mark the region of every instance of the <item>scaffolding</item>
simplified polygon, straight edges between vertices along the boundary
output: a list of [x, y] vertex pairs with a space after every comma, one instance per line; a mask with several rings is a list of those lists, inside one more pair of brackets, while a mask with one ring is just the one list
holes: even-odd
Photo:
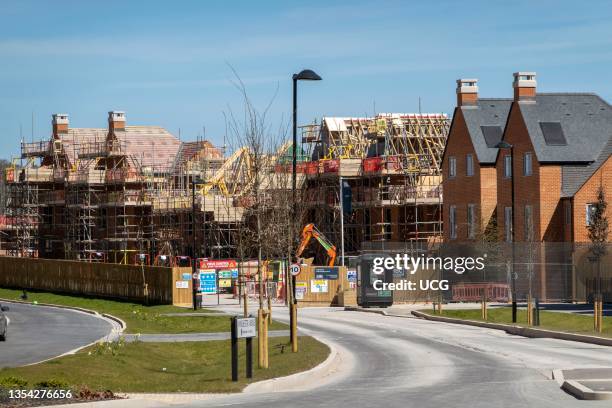
[[[149, 264], [162, 255], [169, 259], [180, 255], [221, 259], [238, 257], [241, 235], [252, 220], [252, 209], [256, 199], [269, 211], [287, 208], [291, 179], [292, 144], [288, 141], [273, 152], [266, 152], [256, 165], [252, 150], [245, 146], [229, 152], [204, 140], [183, 143], [160, 127], [126, 126], [121, 112], [110, 112], [108, 129], [68, 128], [67, 114], [60, 116], [50, 140], [21, 144], [21, 156], [6, 173], [8, 192], [4, 249], [12, 256], [33, 256], [137, 264], [145, 260]], [[449, 127], [448, 116], [440, 114], [381, 114], [368, 118], [326, 118], [302, 128], [302, 145], [295, 147], [298, 160], [297, 184], [304, 203], [303, 223], [313, 223], [340, 248], [340, 193], [345, 190], [344, 245], [347, 254], [357, 253], [366, 241], [399, 241], [430, 242], [440, 239], [442, 226], [441, 158]], [[272, 215], [271, 222], [287, 222]]]
[[[306, 175], [305, 195], [307, 203], [307, 219], [315, 224], [335, 243], [341, 242], [340, 217], [344, 211], [344, 246], [347, 255], [358, 253], [364, 242], [377, 241], [399, 241], [434, 242], [441, 239], [442, 229], [442, 194], [441, 159], [450, 124], [447, 116], [443, 114], [380, 114], [370, 118], [323, 118], [320, 125], [316, 123], [302, 127], [302, 141], [313, 160], [301, 164], [300, 168]], [[350, 205], [340, 210], [340, 191], [349, 195], [343, 198], [350, 201]], [[341, 181], [345, 185], [341, 191]]]

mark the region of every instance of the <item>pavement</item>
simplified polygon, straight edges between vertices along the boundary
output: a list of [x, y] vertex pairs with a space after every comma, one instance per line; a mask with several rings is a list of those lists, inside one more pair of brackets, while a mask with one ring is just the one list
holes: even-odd
[[[398, 407], [522, 407], [545, 407], [556, 408], [588, 406], [610, 407], [610, 401], [581, 401], [563, 390], [553, 375], [553, 371], [587, 370], [612, 369], [612, 359], [609, 347], [552, 339], [534, 339], [511, 335], [498, 330], [428, 321], [421, 319], [348, 311], [335, 308], [302, 308], [297, 311], [301, 334], [313, 335], [331, 345], [338, 353], [338, 363], [331, 368], [304, 376], [273, 380], [262, 386], [248, 386], [244, 393], [219, 395], [203, 394], [199, 395], [181, 394], [150, 395], [132, 394], [132, 400], [98, 402], [95, 407], [218, 407], [230, 405], [234, 407], [265, 406], [271, 408], [299, 407], [310, 408], [314, 406], [362, 408], [375, 406]], [[274, 313], [276, 320], [287, 321], [287, 308], [275, 307]], [[223, 311], [235, 311], [238, 306], [221, 305]], [[586, 379], [585, 384], [594, 386], [593, 381]]]
[[13, 367], [37, 363], [60, 355], [67, 354], [113, 334], [114, 324], [107, 319], [80, 311], [35, 305], [3, 302], [3, 304], [9, 306], [10, 310], [6, 313], [10, 320], [7, 332], [7, 338], [5, 342], [0, 342], [0, 367]]
[[[172, 334], [123, 334], [122, 337], [128, 342], [138, 341], [147, 342], [179, 342], [200, 341], [204, 341], [227, 340], [231, 338], [231, 332], [217, 332], [215, 333], [194, 333]], [[269, 337], [286, 337], [290, 335], [289, 330], [273, 330], [268, 332]]]

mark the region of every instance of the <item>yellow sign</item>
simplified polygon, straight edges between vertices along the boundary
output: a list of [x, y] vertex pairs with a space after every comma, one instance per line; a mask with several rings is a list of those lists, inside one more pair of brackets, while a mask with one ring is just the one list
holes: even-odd
[[227, 288], [232, 287], [232, 280], [230, 279], [219, 279], [219, 287], [222, 288]]

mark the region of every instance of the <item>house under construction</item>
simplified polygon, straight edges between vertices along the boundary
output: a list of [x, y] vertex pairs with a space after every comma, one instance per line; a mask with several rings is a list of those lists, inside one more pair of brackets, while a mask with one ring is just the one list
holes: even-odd
[[[230, 185], [225, 182], [228, 171], [235, 175], [248, 172], [241, 153], [236, 153], [227, 160], [223, 151], [206, 141], [182, 142], [166, 130], [157, 126], [126, 126], [125, 112], [111, 111], [108, 118], [108, 129], [70, 128], [68, 114], [53, 114], [53, 132], [50, 140], [21, 144], [21, 157], [14, 160], [6, 175], [8, 189], [5, 235], [2, 245], [7, 255], [131, 263], [161, 263], [160, 259], [169, 260], [178, 255], [193, 255], [194, 232], [198, 243], [215, 241], [214, 245], [200, 247], [199, 254], [218, 257], [230, 256], [232, 251], [231, 233], [242, 220], [241, 210], [233, 206], [233, 194], [239, 187], [239, 177], [233, 177]], [[194, 225], [198, 225], [198, 231], [191, 231]]]
[[[441, 159], [449, 128], [449, 120], [445, 114], [379, 114], [374, 117], [362, 118], [325, 117], [321, 122], [302, 127], [302, 140], [313, 160], [302, 164], [306, 176], [308, 209], [307, 218], [316, 225], [333, 242], [341, 242], [340, 215], [344, 214], [343, 222], [345, 255], [356, 254], [366, 241], [409, 241], [426, 242], [439, 241], [442, 233], [442, 210]], [[343, 212], [340, 211], [340, 194], [343, 194]]]
[[[247, 146], [228, 152], [205, 141], [183, 142], [159, 126], [127, 126], [125, 112], [111, 111], [108, 117], [108, 128], [70, 128], [68, 114], [53, 114], [51, 138], [41, 141], [21, 144], [21, 155], [6, 172], [7, 196], [5, 223], [0, 244], [4, 253], [14, 256], [55, 258], [137, 264], [162, 264], [180, 255], [236, 259], [239, 231], [247, 220], [252, 199], [244, 194], [253, 187], [252, 156]], [[302, 127], [302, 148], [299, 152], [298, 186], [302, 191], [305, 207], [304, 223], [313, 223], [340, 248], [340, 214], [344, 214], [345, 254], [357, 253], [363, 241], [436, 241], [441, 237], [442, 225], [441, 157], [449, 128], [448, 116], [441, 114], [380, 114], [370, 118], [323, 118], [322, 122]], [[290, 188], [291, 143], [286, 143], [266, 158], [266, 167], [257, 188], [270, 192]], [[340, 208], [341, 182], [344, 186], [344, 212]]]

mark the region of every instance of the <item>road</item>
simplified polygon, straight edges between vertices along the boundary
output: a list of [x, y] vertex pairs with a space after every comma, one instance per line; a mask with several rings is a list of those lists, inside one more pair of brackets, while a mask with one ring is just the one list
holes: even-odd
[[113, 326], [107, 321], [86, 313], [70, 310], [43, 306], [14, 303], [2, 303], [10, 307], [10, 311], [6, 313], [10, 320], [6, 342], [0, 342], [0, 367], [12, 367], [30, 364], [54, 357], [91, 343], [111, 333]]
[[500, 331], [407, 318], [382, 316], [377, 314], [313, 308], [300, 310], [300, 325], [324, 339], [334, 342], [350, 352], [353, 358], [353, 371], [340, 379], [313, 390], [303, 391], [229, 395], [188, 403], [185, 407], [217, 407], [229, 405], [236, 407], [264, 406], [270, 408], [329, 406], [358, 408], [375, 406], [432, 408], [449, 407], [551, 407], [610, 406], [610, 401], [592, 402], [580, 401], [565, 393], [551, 377], [551, 370], [592, 367], [612, 367], [612, 354], [607, 347], [550, 339], [532, 339], [509, 335]]

